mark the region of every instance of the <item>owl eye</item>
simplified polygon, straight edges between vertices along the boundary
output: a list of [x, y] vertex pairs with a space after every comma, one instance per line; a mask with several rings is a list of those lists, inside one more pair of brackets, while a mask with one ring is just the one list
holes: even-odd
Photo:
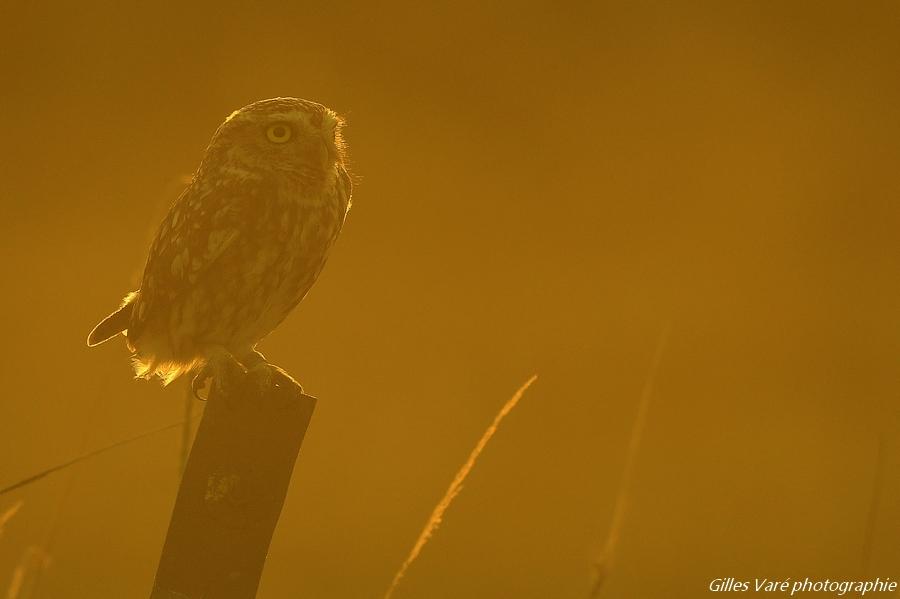
[[266, 131], [267, 138], [274, 143], [284, 143], [291, 139], [292, 133], [291, 127], [287, 124], [283, 123], [276, 123], [268, 127]]

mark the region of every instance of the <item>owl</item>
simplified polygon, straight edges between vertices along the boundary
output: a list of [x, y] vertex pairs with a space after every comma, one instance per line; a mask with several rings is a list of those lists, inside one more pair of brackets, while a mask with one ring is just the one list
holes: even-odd
[[232, 113], [217, 129], [188, 187], [174, 203], [155, 234], [139, 289], [127, 294], [119, 308], [96, 325], [87, 338], [91, 347], [124, 333], [137, 378], [158, 378], [166, 385], [183, 374], [207, 372], [208, 365], [223, 355], [229, 355], [249, 369], [265, 361], [255, 349], [258, 342], [274, 329], [305, 296], [318, 277], [341, 230], [351, 204], [351, 179], [346, 168], [346, 148], [342, 136], [343, 120], [331, 110], [314, 102], [287, 96], [255, 102]]

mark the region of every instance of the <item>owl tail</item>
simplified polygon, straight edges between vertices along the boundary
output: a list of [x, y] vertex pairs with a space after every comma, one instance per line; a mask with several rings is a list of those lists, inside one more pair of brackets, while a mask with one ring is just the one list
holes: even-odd
[[106, 341], [127, 330], [132, 312], [133, 305], [138, 296], [138, 292], [132, 292], [127, 295], [119, 308], [96, 325], [87, 338], [87, 346], [93, 347]]

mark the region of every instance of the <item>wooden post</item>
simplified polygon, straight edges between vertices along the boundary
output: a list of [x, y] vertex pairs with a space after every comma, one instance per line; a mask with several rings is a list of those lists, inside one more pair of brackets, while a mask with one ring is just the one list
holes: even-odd
[[255, 597], [271, 538], [284, 502], [293, 468], [316, 402], [289, 376], [276, 367], [270, 384], [264, 384], [256, 371], [245, 372], [236, 361], [226, 360], [213, 382], [208, 402], [195, 439], [178, 493], [150, 599], [251, 599]]

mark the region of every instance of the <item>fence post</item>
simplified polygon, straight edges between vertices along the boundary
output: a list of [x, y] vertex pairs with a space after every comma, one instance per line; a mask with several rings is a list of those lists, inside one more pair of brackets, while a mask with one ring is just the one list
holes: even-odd
[[235, 361], [227, 360], [212, 385], [208, 402], [190, 453], [174, 507], [150, 599], [251, 599], [255, 597], [271, 538], [282, 508], [295, 462], [317, 399], [304, 394], [301, 386], [280, 369], [276, 369], [271, 385], [261, 385], [259, 377], [246, 373]]

